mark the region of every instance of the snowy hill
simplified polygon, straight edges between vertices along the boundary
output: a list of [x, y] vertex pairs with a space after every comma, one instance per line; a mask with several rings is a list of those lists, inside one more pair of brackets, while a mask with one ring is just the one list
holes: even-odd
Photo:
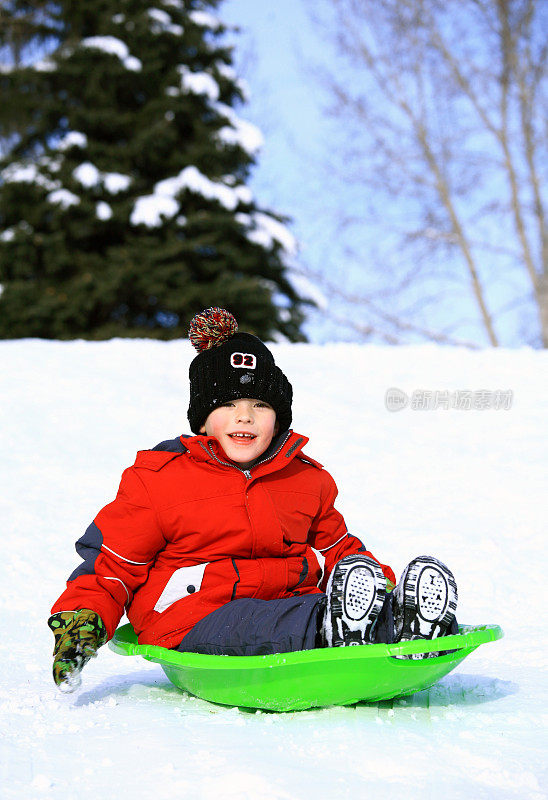
[[[351, 345], [276, 345], [271, 349], [295, 387], [294, 429], [311, 437], [305, 452], [326, 465], [340, 487], [338, 507], [369, 548], [399, 574], [412, 557], [429, 552], [452, 567], [459, 585], [459, 622], [502, 624], [504, 640], [483, 646], [435, 687], [405, 700], [277, 715], [222, 708], [177, 692], [158, 667], [138, 659], [121, 659], [106, 648], [85, 669], [80, 692], [61, 696], [50, 679], [53, 638], [46, 624], [50, 606], [79, 560], [72, 546], [101, 507], [114, 497], [122, 469], [133, 462], [135, 451], [187, 431], [188, 370], [192, 352], [189, 343], [119, 340], [98, 343], [25, 340], [0, 343], [2, 486], [2, 663], [0, 688], [2, 797], [95, 800], [124, 794], [133, 798], [260, 798], [266, 800], [380, 797], [542, 800], [546, 798], [547, 640], [545, 620], [547, 441], [547, 353], [527, 350], [473, 352], [429, 346], [392, 348]], [[407, 408], [392, 412], [385, 407], [385, 392], [396, 387], [412, 399]], [[440, 407], [421, 411], [410, 406], [423, 401]], [[444, 407], [469, 404], [488, 408]]]

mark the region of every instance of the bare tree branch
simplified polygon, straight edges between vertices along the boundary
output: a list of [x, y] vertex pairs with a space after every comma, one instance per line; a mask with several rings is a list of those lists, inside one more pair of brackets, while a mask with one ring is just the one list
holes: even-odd
[[[430, 330], [405, 320], [399, 315], [390, 314], [377, 307], [369, 297], [345, 292], [341, 290], [339, 286], [327, 280], [323, 274], [307, 269], [301, 268], [294, 271], [325, 289], [332, 296], [336, 296], [348, 304], [367, 308], [384, 323], [389, 323], [399, 333], [409, 332], [418, 334], [423, 337], [440, 343], [466, 347], [470, 349], [478, 349], [478, 344], [449, 336], [439, 331]], [[349, 317], [343, 317], [332, 314], [331, 319], [337, 323], [353, 329], [365, 338], [375, 335], [391, 344], [401, 344], [402, 340], [386, 332], [386, 329], [372, 324], [361, 324]]]
[[[546, 84], [547, 26], [546, 4], [532, 0], [317, 0], [314, 7], [318, 25], [324, 25], [341, 56], [336, 69], [322, 79], [334, 101], [330, 114], [346, 124], [340, 168], [347, 186], [376, 192], [370, 201], [409, 257], [420, 259], [408, 270], [403, 292], [426, 279], [419, 261], [448, 256], [446, 277], [439, 271], [440, 288], [459, 262], [468, 275], [469, 286], [490, 344], [499, 345], [494, 308], [502, 307], [493, 282], [507, 271], [526, 275], [533, 289], [529, 303], [538, 316], [543, 344], [548, 347], [548, 246], [541, 169], [542, 92]], [[347, 231], [358, 230], [360, 214], [347, 216]], [[374, 239], [370, 220], [362, 215], [364, 234]], [[381, 309], [372, 307], [361, 295], [362, 305], [381, 320]], [[402, 289], [396, 280], [387, 285], [387, 298]], [[424, 336], [437, 336], [435, 329], [417, 324]], [[399, 330], [411, 330], [414, 323], [405, 318]], [[383, 319], [396, 330], [396, 320], [386, 313]], [[369, 260], [369, 270], [375, 270], [375, 263]]]

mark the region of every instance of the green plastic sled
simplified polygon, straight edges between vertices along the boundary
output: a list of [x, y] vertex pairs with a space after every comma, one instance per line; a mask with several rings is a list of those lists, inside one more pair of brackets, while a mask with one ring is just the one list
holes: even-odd
[[399, 659], [394, 656], [439, 651], [441, 639], [335, 648], [328, 648], [261, 656], [221, 656], [183, 653], [152, 645], [139, 645], [132, 625], [126, 624], [117, 630], [108, 646], [116, 653], [127, 656], [138, 655], [161, 666], [170, 681], [181, 690], [213, 703], [275, 711], [294, 711], [333, 705], [347, 705], [362, 701], [378, 701], [411, 694], [429, 687], [456, 667], [481, 644], [503, 637], [503, 630], [497, 625], [459, 626], [459, 634], [443, 637], [443, 648], [452, 652], [425, 659]]

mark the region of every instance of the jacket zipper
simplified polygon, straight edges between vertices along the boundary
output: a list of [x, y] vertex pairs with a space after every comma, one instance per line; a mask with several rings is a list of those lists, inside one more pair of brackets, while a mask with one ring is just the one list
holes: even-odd
[[[211, 443], [209, 443], [207, 450], [204, 444], [200, 441], [200, 445], [205, 452], [210, 454], [218, 463], [234, 468], [241, 472], [249, 481], [252, 478], [251, 471], [246, 469], [244, 470], [240, 469], [231, 463], [225, 462], [216, 456], [211, 447]], [[281, 450], [286, 443], [291, 434], [289, 431], [288, 433], [278, 449], [271, 455], [269, 457], [262, 460], [253, 465], [254, 468], [265, 463], [273, 459]]]
[[[201, 441], [200, 445], [206, 454], [208, 453], [220, 464], [235, 468], [242, 473], [247, 480], [251, 480], [252, 478], [251, 471], [246, 469], [242, 470], [231, 463], [225, 462], [217, 457], [213, 451], [210, 442], [207, 449]], [[259, 466], [259, 465], [267, 462], [275, 457], [281, 450], [286, 443], [291, 434], [289, 431], [281, 445], [272, 455], [252, 466]], [[246, 511], [251, 525], [251, 518], [248, 506], [247, 497], [247, 489], [245, 495], [245, 503]], [[252, 554], [254, 553], [255, 547], [253, 543], [252, 548]], [[239, 581], [239, 573], [238, 575], [238, 583]]]
[[[257, 467], [271, 460], [277, 456], [292, 434], [289, 431], [284, 440], [281, 444], [279, 448], [270, 456], [254, 464], [253, 468]], [[244, 473], [248, 473], [250, 479], [251, 477], [251, 472], [245, 469]]]

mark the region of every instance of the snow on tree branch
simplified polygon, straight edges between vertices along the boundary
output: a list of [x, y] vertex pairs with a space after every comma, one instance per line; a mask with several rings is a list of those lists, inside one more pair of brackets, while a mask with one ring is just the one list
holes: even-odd
[[134, 56], [130, 55], [129, 50], [126, 44], [116, 37], [110, 36], [95, 36], [83, 39], [80, 43], [80, 46], [87, 48], [100, 50], [109, 54], [114, 55], [121, 61], [128, 70], [133, 71], [141, 71], [142, 67], [142, 62]]

